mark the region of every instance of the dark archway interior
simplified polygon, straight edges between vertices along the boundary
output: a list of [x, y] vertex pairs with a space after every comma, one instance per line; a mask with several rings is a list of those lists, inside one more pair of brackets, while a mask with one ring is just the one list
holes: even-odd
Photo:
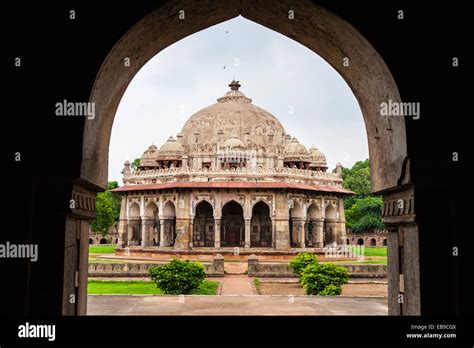
[[210, 203], [203, 201], [196, 206], [196, 211], [194, 220], [193, 225], [193, 242], [194, 246], [198, 246], [213, 247], [214, 245], [215, 231], [214, 233], [215, 223], [213, 213], [213, 209]]
[[251, 240], [251, 246], [262, 247], [267, 247], [272, 245], [272, 224], [270, 216], [270, 210], [267, 204], [261, 201], [254, 205], [252, 209], [251, 228], [250, 232]]
[[231, 201], [224, 205], [222, 210], [221, 227], [221, 240], [222, 246], [233, 247], [239, 247], [243, 245], [244, 239], [244, 225], [243, 210], [241, 205], [234, 201]]
[[[65, 264], [74, 256], [79, 244], [63, 229], [75, 222], [68, 217], [72, 213], [69, 204], [73, 191], [80, 192], [85, 189], [99, 191], [100, 187], [81, 180], [81, 170], [84, 117], [66, 120], [54, 115], [53, 105], [66, 98], [73, 101], [87, 101], [98, 72], [111, 49], [136, 22], [158, 7], [163, 1], [148, 1], [135, 5], [110, 1], [74, 3], [74, 7], [84, 20], [72, 23], [65, 20], [64, 8], [41, 3], [30, 4], [26, 12], [22, 3], [10, 3], [9, 15], [16, 24], [16, 33], [4, 39], [5, 51], [21, 56], [26, 65], [19, 70], [12, 64], [6, 68], [5, 81], [11, 92], [5, 104], [7, 111], [17, 116], [3, 118], [3, 127], [12, 135], [2, 148], [10, 155], [21, 151], [22, 162], [6, 161], [4, 195], [9, 197], [11, 208], [0, 238], [4, 242], [38, 244], [41, 255], [40, 261], [33, 264], [25, 260], [4, 259], [0, 264], [2, 277], [9, 280], [9, 287], [0, 287], [1, 315], [49, 315], [75, 314], [77, 303], [65, 308], [67, 297], [79, 290], [64, 284], [75, 284], [71, 276], [65, 273]], [[465, 24], [471, 22], [471, 13], [460, 3], [455, 6], [428, 6], [420, 2], [403, 3], [404, 12], [414, 17], [401, 23], [394, 17], [399, 3], [333, 0], [316, 1], [350, 23], [373, 45], [384, 59], [396, 82], [403, 100], [422, 103], [422, 115], [419, 120], [405, 119], [411, 184], [416, 192], [416, 221], [419, 227], [419, 245], [412, 246], [419, 251], [421, 314], [449, 314], [472, 313], [473, 283], [467, 275], [471, 273], [470, 254], [461, 252], [453, 258], [453, 248], [472, 244], [472, 234], [465, 234], [468, 211], [464, 203], [467, 167], [462, 159], [453, 162], [453, 152], [467, 153], [470, 127], [468, 120], [461, 118], [469, 110], [474, 91], [469, 77], [474, 76], [472, 64], [463, 64], [454, 70], [450, 60], [457, 55], [466, 61], [473, 60], [465, 47]], [[46, 154], [52, 154], [61, 161], [53, 170], [42, 170]], [[445, 218], [434, 218], [433, 204], [442, 198], [445, 209]], [[459, 115], [456, 122], [451, 122], [450, 115]], [[48, 51], [51, 47], [62, 47], [58, 50]], [[416, 19], [423, 16], [423, 25]], [[434, 283], [438, 291], [431, 291]], [[89, 240], [84, 237], [85, 248]]]

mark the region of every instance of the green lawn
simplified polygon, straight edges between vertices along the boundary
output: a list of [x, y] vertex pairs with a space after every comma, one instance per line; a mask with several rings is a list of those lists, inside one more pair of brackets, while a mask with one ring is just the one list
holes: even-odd
[[364, 256], [387, 256], [387, 247], [364, 247]]
[[89, 253], [91, 254], [98, 253], [96, 254], [105, 253], [115, 253], [116, 246], [112, 245], [90, 245], [89, 248]]
[[[155, 283], [148, 281], [115, 281], [89, 280], [88, 285], [88, 294], [159, 294], [163, 294], [162, 290], [157, 288]], [[204, 280], [199, 289], [193, 294], [198, 295], [216, 295], [219, 284], [218, 282]]]
[[119, 260], [107, 259], [103, 259], [89, 258], [89, 263], [116, 263], [121, 261]]

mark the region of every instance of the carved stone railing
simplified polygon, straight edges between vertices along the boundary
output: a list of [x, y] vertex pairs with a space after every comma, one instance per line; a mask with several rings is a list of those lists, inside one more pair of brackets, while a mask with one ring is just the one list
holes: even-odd
[[219, 180], [228, 177], [245, 179], [260, 178], [258, 179], [266, 178], [270, 181], [275, 181], [275, 177], [279, 180], [294, 181], [304, 181], [317, 183], [326, 185], [342, 187], [342, 179], [338, 173], [325, 172], [291, 168], [235, 168], [223, 170], [224, 169], [190, 168], [179, 168], [143, 170], [124, 175], [124, 183], [150, 183], [154, 180], [159, 183], [164, 182], [183, 181], [181, 180], [192, 181], [201, 181], [208, 178]]

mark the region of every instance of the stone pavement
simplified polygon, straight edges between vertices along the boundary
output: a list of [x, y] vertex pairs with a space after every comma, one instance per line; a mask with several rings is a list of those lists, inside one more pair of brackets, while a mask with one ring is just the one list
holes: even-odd
[[252, 279], [246, 276], [237, 276], [227, 275], [223, 278], [220, 278], [219, 281], [221, 281], [222, 286], [220, 295], [253, 295], [252, 288], [250, 283]]
[[199, 295], [179, 296], [167, 296], [159, 295], [155, 296], [141, 295], [88, 295], [88, 315], [212, 315], [229, 315], [233, 316], [246, 315], [381, 315], [387, 315], [387, 298], [333, 297], [299, 296], [266, 296], [262, 295], [234, 296], [203, 296]]

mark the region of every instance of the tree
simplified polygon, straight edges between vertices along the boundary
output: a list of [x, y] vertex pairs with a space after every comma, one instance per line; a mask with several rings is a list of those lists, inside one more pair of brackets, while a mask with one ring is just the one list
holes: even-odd
[[343, 184], [344, 188], [354, 191], [355, 195], [345, 198], [344, 203], [345, 213], [347, 226], [355, 232], [372, 230], [377, 229], [383, 229], [384, 227], [382, 220], [381, 211], [382, 201], [380, 196], [375, 196], [371, 194], [370, 170], [370, 163], [368, 158], [364, 161], [358, 161], [350, 168], [343, 168], [342, 172]]
[[384, 225], [382, 221], [382, 200], [380, 196], [366, 196], [368, 197], [358, 198], [354, 204], [345, 212], [347, 226], [355, 232], [359, 232], [377, 229], [383, 229]]
[[118, 182], [108, 182], [108, 189], [104, 192], [98, 193], [96, 203], [96, 215], [95, 219], [91, 223], [91, 228], [93, 232], [99, 233], [104, 236], [108, 234], [108, 230], [113, 224], [119, 220], [121, 200], [119, 196], [110, 191], [110, 190], [118, 187]]
[[131, 164], [131, 167], [132, 171], [136, 172], [140, 164], [140, 158], [136, 158], [136, 160], [135, 158]]

